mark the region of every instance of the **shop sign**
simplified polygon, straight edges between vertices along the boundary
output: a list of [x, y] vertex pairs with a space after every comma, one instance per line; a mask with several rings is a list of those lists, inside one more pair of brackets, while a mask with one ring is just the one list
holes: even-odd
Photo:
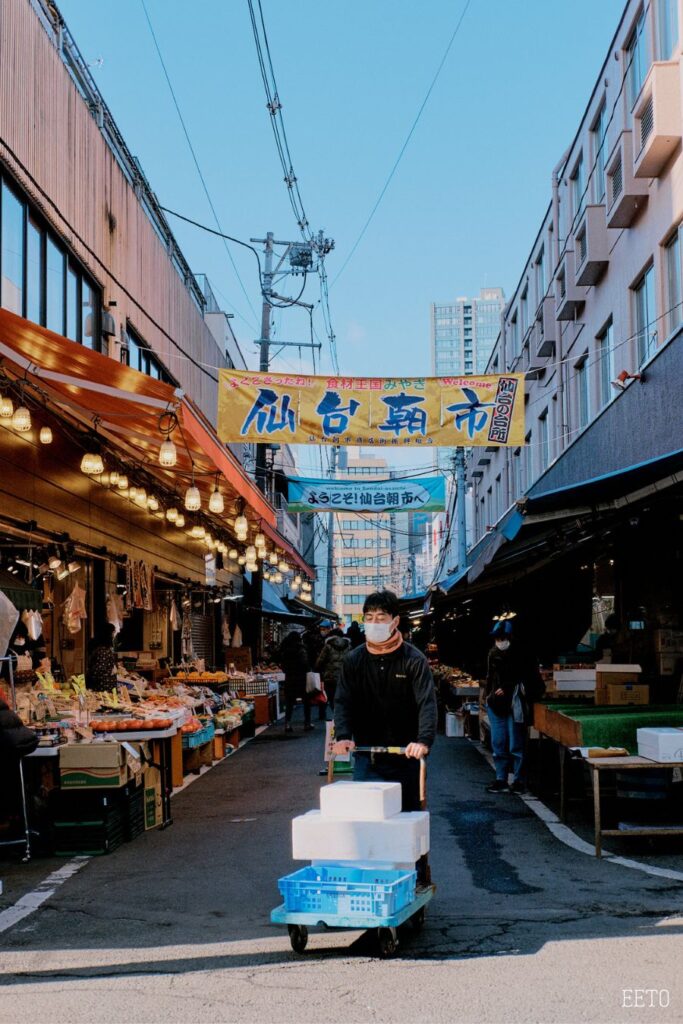
[[290, 478], [288, 482], [288, 511], [294, 513], [314, 511], [347, 511], [361, 513], [378, 513], [416, 511], [437, 512], [445, 509], [445, 480], [441, 477], [376, 481], [350, 480], [339, 481], [308, 478]]
[[514, 374], [431, 378], [419, 377], [387, 378], [330, 377], [223, 370], [219, 374], [218, 432], [223, 443], [254, 442], [374, 446], [389, 447], [518, 446], [524, 444], [524, 374]]

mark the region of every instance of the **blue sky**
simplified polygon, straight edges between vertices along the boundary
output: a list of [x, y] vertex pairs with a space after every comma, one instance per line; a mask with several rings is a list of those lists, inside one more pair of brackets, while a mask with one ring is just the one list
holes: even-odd
[[[398, 171], [359, 249], [330, 294], [342, 372], [423, 374], [429, 372], [429, 303], [500, 284], [511, 294], [549, 199], [551, 170], [573, 136], [622, 11], [621, 0], [473, 0], [447, 62]], [[462, 10], [465, 0], [287, 0], [262, 0], [294, 164], [310, 223], [336, 239], [336, 249], [327, 260], [332, 280], [356, 238], [397, 155]], [[272, 229], [278, 238], [298, 237], [275, 151], [245, 0], [147, 0], [149, 13], [224, 231], [246, 240]], [[208, 224], [213, 224], [144, 16], [140, 0], [59, 0], [60, 8], [87, 62], [104, 61], [92, 72], [133, 153], [137, 155], [161, 203]], [[172, 224], [193, 270], [206, 272], [221, 300], [240, 311], [232, 324], [253, 367], [256, 321], [219, 241], [177, 223]], [[254, 310], [260, 298], [251, 254], [232, 249]], [[307, 337], [304, 313], [277, 315], [276, 332], [287, 338]], [[311, 369], [293, 350], [287, 356], [290, 365]], [[317, 300], [316, 281], [311, 280], [308, 297]]]

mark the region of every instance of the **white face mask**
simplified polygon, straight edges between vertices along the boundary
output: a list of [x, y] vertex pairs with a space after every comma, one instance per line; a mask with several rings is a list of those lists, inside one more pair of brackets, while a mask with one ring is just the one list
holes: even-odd
[[502, 651], [506, 651], [510, 646], [510, 640], [496, 640], [495, 643], [498, 650]]
[[366, 640], [378, 644], [386, 642], [391, 636], [394, 630], [394, 624], [392, 620], [389, 622], [380, 622], [366, 623], [365, 628]]

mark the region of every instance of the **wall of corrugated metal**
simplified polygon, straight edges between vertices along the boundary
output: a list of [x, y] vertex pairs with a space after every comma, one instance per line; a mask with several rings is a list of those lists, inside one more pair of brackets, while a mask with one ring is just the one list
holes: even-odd
[[129, 320], [191, 397], [198, 403], [212, 422], [216, 420], [216, 383], [184, 355], [181, 349], [199, 363], [211, 366], [224, 365], [222, 355], [160, 239], [71, 78], [29, 0], [0, 0], [0, 159], [101, 286], [105, 303], [116, 299], [115, 316], [119, 325]]

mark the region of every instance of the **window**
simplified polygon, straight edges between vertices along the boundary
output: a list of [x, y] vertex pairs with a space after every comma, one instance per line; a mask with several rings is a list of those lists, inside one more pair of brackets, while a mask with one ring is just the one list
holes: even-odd
[[537, 297], [537, 303], [539, 306], [545, 295], [546, 288], [545, 283], [544, 252], [544, 248], [542, 246], [536, 259], [535, 266], [536, 291]]
[[26, 318], [37, 324], [43, 323], [42, 298], [43, 294], [42, 271], [44, 255], [44, 234], [40, 226], [30, 214], [27, 225], [27, 244], [26, 281]]
[[539, 429], [539, 454], [541, 471], [545, 469], [548, 465], [550, 460], [550, 447], [548, 417], [548, 410], [547, 407], [538, 419]]
[[[163, 365], [146, 345], [135, 333], [129, 325], [126, 330], [127, 348], [127, 359], [126, 352], [122, 353], [122, 361], [126, 362], [132, 368], [161, 381], [172, 384], [176, 383]], [[349, 525], [344, 528], [351, 528]]]
[[581, 153], [578, 159], [571, 177], [572, 187], [572, 211], [575, 225], [580, 215], [585, 201], [584, 192], [585, 183], [584, 180], [584, 167], [583, 154]]
[[667, 290], [667, 329], [669, 333], [675, 330], [683, 319], [683, 314], [681, 304], [681, 267], [679, 230], [677, 230], [665, 246], [665, 255]]
[[527, 309], [528, 305], [527, 298], [528, 300], [528, 289], [525, 288], [520, 300], [520, 335], [522, 340], [524, 340], [528, 325], [528, 313]]
[[81, 281], [81, 341], [84, 346], [91, 349], [98, 348], [97, 339], [97, 316], [96, 297], [94, 289], [84, 277]]
[[534, 479], [533, 470], [533, 457], [532, 436], [532, 432], [529, 432], [525, 437], [524, 460], [524, 467], [525, 489], [529, 489]]
[[626, 47], [625, 53], [629, 103], [632, 108], [642, 87], [649, 66], [648, 53], [647, 24], [644, 12], [640, 12], [637, 23]]
[[519, 337], [517, 315], [515, 315], [510, 322], [511, 354], [513, 357], [519, 354]]
[[66, 287], [66, 336], [73, 341], [79, 341], [80, 321], [79, 280], [77, 272], [70, 262], [67, 268]]
[[497, 522], [503, 512], [502, 501], [502, 484], [501, 475], [499, 474], [495, 480], [495, 495], [494, 520]]
[[595, 203], [602, 203], [605, 195], [605, 169], [606, 147], [606, 130], [607, 120], [605, 103], [603, 103], [594, 124], [592, 132], [593, 144], [593, 156], [595, 166], [593, 184]]
[[46, 327], [59, 334], [65, 334], [65, 254], [52, 238], [48, 237], [47, 242], [47, 255], [46, 266], [47, 270], [46, 285]]
[[635, 329], [637, 341], [637, 352], [639, 365], [643, 364], [655, 350], [657, 343], [656, 316], [656, 309], [654, 293], [654, 269], [651, 265], [634, 287], [634, 309]]
[[521, 455], [521, 449], [517, 448], [513, 454], [511, 463], [513, 490], [513, 499], [518, 500], [524, 493], [523, 470], [523, 463]]
[[589, 418], [589, 389], [588, 366], [588, 354], [586, 351], [575, 367], [575, 372], [577, 410], [578, 426], [581, 429], [587, 425]]
[[611, 318], [609, 322], [597, 338], [598, 348], [599, 390], [601, 407], [608, 404], [613, 393], [611, 382], [614, 377], [613, 352], [613, 324]]
[[2, 187], [0, 217], [1, 215], [2, 239], [0, 256], [1, 274], [1, 295], [0, 300], [3, 307], [19, 315], [23, 315], [23, 272], [24, 234], [23, 230], [24, 214], [24, 207], [21, 201], [4, 182]]
[[657, 0], [656, 14], [657, 20], [657, 48], [659, 60], [671, 60], [678, 38], [678, 5], [677, 0]]

